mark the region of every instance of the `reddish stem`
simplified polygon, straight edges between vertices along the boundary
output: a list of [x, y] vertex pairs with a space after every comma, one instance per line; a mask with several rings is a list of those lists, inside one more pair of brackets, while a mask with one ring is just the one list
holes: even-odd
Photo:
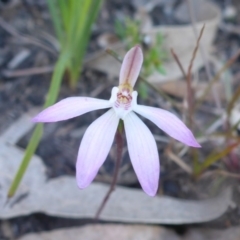
[[122, 122], [120, 122], [115, 136], [116, 148], [116, 161], [113, 178], [111, 185], [100, 206], [95, 216], [95, 220], [98, 220], [100, 215], [106, 204], [111, 194], [115, 189], [118, 177], [118, 175], [121, 163], [123, 146], [124, 141], [123, 138], [123, 126]]

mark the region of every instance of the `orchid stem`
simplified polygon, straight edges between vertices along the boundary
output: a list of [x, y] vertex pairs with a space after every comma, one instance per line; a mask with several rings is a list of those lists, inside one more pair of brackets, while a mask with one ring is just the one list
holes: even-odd
[[100, 215], [106, 204], [111, 194], [115, 189], [116, 183], [117, 183], [118, 175], [121, 163], [123, 147], [124, 140], [123, 139], [123, 132], [124, 126], [122, 121], [120, 121], [115, 137], [116, 147], [116, 161], [113, 178], [111, 185], [100, 206], [95, 216], [95, 220], [98, 220]]

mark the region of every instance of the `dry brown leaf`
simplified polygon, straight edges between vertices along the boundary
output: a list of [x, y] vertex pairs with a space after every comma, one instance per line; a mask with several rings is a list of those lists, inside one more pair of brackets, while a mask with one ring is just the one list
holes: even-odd
[[107, 240], [180, 240], [180, 238], [172, 231], [165, 228], [154, 226], [130, 225], [123, 225], [111, 224], [101, 225], [98, 224], [94, 225], [88, 225], [83, 227], [77, 228], [72, 228], [56, 230], [53, 231], [26, 235], [19, 239], [20, 240], [76, 240], [76, 235], [78, 240], [98, 240], [102, 239]]
[[[34, 156], [15, 197], [10, 200], [8, 204], [4, 206], [6, 199], [6, 195], [13, 177], [19, 166], [20, 162], [24, 155], [24, 151], [13, 145], [24, 133], [23, 129], [28, 130], [32, 127], [29, 116], [24, 116], [2, 135], [0, 142], [0, 170], [1, 174], [0, 179], [0, 207], [1, 205], [0, 216], [1, 219], [6, 219], [23, 215], [27, 215], [36, 212], [42, 212], [48, 215], [55, 216], [73, 218], [93, 218], [95, 215], [109, 187], [110, 186], [98, 183], [91, 184], [87, 189], [79, 190], [74, 177], [60, 177], [47, 181], [45, 172], [46, 168], [39, 157]], [[113, 193], [101, 215], [101, 219], [111, 221], [139, 223], [180, 224], [189, 223], [196, 223], [210, 221], [222, 215], [227, 209], [231, 202], [231, 189], [225, 189], [218, 197], [200, 201], [188, 200], [182, 200], [164, 196], [162, 197], [157, 196], [153, 198], [148, 196], [141, 189], [132, 189], [118, 186]], [[13, 139], [11, 133], [15, 132], [15, 139]]]

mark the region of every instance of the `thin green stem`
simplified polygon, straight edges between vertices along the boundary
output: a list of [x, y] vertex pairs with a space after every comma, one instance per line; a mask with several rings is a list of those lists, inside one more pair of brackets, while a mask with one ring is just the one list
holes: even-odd
[[8, 192], [8, 198], [11, 198], [15, 193], [23, 177], [25, 172], [34, 153], [40, 141], [43, 131], [43, 124], [38, 124], [35, 129], [33, 133], [29, 143], [25, 152], [25, 154], [20, 166], [16, 174]]
[[[32, 157], [36, 150], [38, 146], [42, 136], [43, 130], [43, 124], [38, 124], [35, 128], [29, 143], [25, 152], [25, 154], [20, 166], [16, 174], [8, 192], [8, 198], [12, 197], [15, 193], [23, 177]], [[56, 100], [59, 92], [62, 79], [65, 69], [67, 58], [63, 53], [56, 64], [52, 79], [50, 88], [44, 107], [47, 107], [55, 103]]]
[[74, 53], [74, 55], [77, 50], [78, 54], [73, 56], [71, 64], [73, 65], [69, 68], [69, 69], [71, 77], [70, 81], [71, 87], [75, 87], [76, 86], [79, 74], [81, 71], [82, 62], [85, 54], [91, 31], [91, 28], [92, 24], [96, 18], [98, 13], [101, 6], [102, 0], [97, 0], [99, 1], [89, 1], [82, 7], [85, 7], [84, 14], [85, 14], [83, 19], [82, 24], [79, 25], [77, 30], [76, 31], [75, 38], [73, 42], [72, 43]]
[[56, 0], [47, 0], [48, 7], [53, 21], [57, 37], [58, 37], [58, 39], [61, 43], [62, 45], [63, 35], [63, 31], [61, 23], [62, 22], [60, 17], [59, 15], [58, 8], [56, 6]]

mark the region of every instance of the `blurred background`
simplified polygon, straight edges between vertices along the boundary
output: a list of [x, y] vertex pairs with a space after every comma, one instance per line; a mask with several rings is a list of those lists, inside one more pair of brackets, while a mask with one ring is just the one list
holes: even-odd
[[[239, 186], [240, 172], [240, 98], [240, 2], [236, 0], [66, 0], [0, 0], [0, 240], [20, 239], [24, 240], [57, 239], [61, 240], [82, 239], [86, 240], [105, 239], [204, 240], [235, 240], [240, 239], [240, 190]], [[118, 86], [118, 78], [122, 59], [126, 52], [138, 43], [144, 51], [144, 61], [139, 80], [135, 88], [139, 92], [138, 100], [140, 104], [163, 108], [176, 114], [193, 132], [202, 148], [192, 149], [170, 138], [149, 121], [143, 119], [155, 137], [159, 153], [161, 168], [159, 188], [156, 198], [149, 197], [142, 191], [130, 161], [125, 141], [121, 166], [116, 189], [110, 197], [98, 220], [93, 219], [112, 181], [116, 158], [115, 143], [91, 186], [81, 191], [77, 188], [75, 178], [75, 163], [80, 142], [87, 127], [106, 111], [98, 110], [73, 119], [52, 124], [33, 124], [30, 119], [44, 108], [53, 104], [57, 101], [70, 96], [85, 96], [106, 99], [110, 98], [112, 86]]]

